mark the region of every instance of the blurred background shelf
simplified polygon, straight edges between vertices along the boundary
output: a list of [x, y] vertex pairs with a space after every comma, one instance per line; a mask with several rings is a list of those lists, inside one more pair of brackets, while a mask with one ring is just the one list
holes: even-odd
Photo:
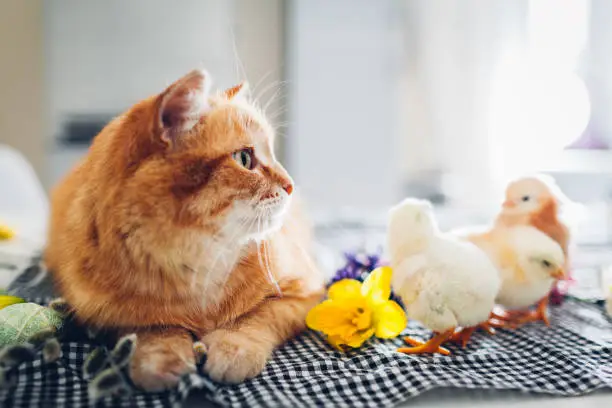
[[567, 149], [557, 153], [551, 153], [550, 157], [544, 158], [541, 170], [543, 172], [603, 176], [612, 177], [612, 151], [608, 150], [571, 150]]

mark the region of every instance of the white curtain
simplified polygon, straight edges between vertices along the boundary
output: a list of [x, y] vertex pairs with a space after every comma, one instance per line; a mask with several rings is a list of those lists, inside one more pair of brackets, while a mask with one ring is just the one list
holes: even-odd
[[456, 205], [464, 207], [488, 207], [498, 201], [506, 179], [522, 172], [538, 170], [548, 152], [561, 148], [573, 137], [578, 137], [588, 121], [588, 100], [584, 86], [573, 74], [578, 55], [585, 43], [589, 2], [585, 0], [419, 0], [404, 2], [406, 53], [406, 72], [402, 83], [404, 116], [401, 139], [404, 160], [402, 168], [409, 185], [420, 184], [434, 186]]

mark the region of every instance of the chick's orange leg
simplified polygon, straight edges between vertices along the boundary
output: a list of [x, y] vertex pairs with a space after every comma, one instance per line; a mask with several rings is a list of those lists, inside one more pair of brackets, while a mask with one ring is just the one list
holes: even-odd
[[508, 323], [497, 321], [499, 320], [491, 319], [476, 326], [464, 328], [456, 332], [451, 336], [450, 341], [458, 343], [464, 348], [466, 347], [476, 329], [481, 328], [490, 335], [496, 335], [495, 327], [508, 327]]
[[540, 321], [545, 322], [546, 326], [550, 326], [550, 322], [548, 318], [547, 312], [549, 300], [548, 295], [541, 300], [537, 304], [536, 310], [531, 311], [521, 318], [517, 319], [517, 323], [522, 324]]
[[518, 324], [516, 319], [512, 320], [501, 320], [492, 316], [487, 322], [481, 324], [481, 327], [490, 334], [495, 334], [495, 329], [514, 329], [520, 326], [520, 324]]
[[529, 310], [494, 311], [491, 312], [490, 317], [487, 323], [489, 327], [496, 328], [515, 329], [519, 327], [527, 321], [523, 320], [531, 313]]
[[509, 311], [492, 311], [490, 317], [499, 321], [512, 321], [523, 317], [530, 312], [526, 310], [513, 310]]
[[481, 323], [478, 327], [480, 328], [487, 332], [490, 335], [495, 335], [496, 331], [494, 327], [500, 327], [498, 326], [494, 326], [499, 322], [494, 319], [489, 319], [491, 320]]
[[409, 337], [404, 338], [405, 342], [413, 347], [404, 347], [396, 349], [398, 352], [406, 354], [433, 354], [438, 353], [444, 355], [450, 355], [450, 351], [440, 346], [454, 334], [455, 329], [453, 328], [436, 335], [426, 342], [424, 343]]
[[549, 296], [547, 295], [539, 302], [537, 308], [537, 312], [539, 319], [539, 320], [543, 321], [546, 325], [546, 326], [550, 326], [550, 322], [548, 316], [548, 314]]
[[450, 341], [455, 342], [461, 345], [462, 348], [465, 348], [469, 342], [470, 339], [477, 327], [476, 326], [472, 327], [463, 328], [456, 332], [450, 337]]

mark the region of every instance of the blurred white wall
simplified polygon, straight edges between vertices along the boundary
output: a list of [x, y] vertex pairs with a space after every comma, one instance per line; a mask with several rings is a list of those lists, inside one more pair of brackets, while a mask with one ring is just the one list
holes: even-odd
[[179, 3], [163, 0], [101, 1], [56, 0], [45, 2], [45, 18], [46, 81], [48, 88], [51, 126], [48, 131], [50, 151], [50, 170], [44, 183], [52, 186], [84, 153], [84, 147], [68, 148], [56, 144], [55, 139], [61, 134], [63, 120], [74, 114], [117, 114], [139, 100], [162, 90], [173, 81], [194, 68], [207, 68], [217, 85], [227, 86], [237, 79], [232, 32], [234, 2], [221, 0], [184, 0]]
[[99, 1], [58, 0], [45, 2], [45, 37], [49, 102], [52, 109], [53, 131], [50, 136], [59, 131], [63, 115], [75, 113], [110, 113], [119, 112], [134, 103], [158, 91], [193, 68], [207, 67], [217, 84], [230, 85], [235, 75], [231, 31], [233, 3], [222, 0], [183, 0], [179, 3], [162, 0], [113, 0]]
[[394, 202], [400, 190], [401, 175], [398, 171], [397, 138], [397, 83], [400, 76], [400, 37], [397, 1], [347, 0], [293, 0], [288, 2], [288, 79], [290, 83], [288, 151], [288, 164], [301, 189], [313, 208], [321, 209], [349, 207], [364, 208], [380, 208]]
[[527, 0], [421, 0], [403, 2], [405, 53], [404, 59], [405, 73], [401, 80], [403, 92], [400, 103], [403, 117], [401, 150], [405, 161], [401, 169], [408, 190], [417, 190], [427, 194], [443, 193], [458, 206], [489, 206], [499, 193], [497, 187], [489, 122], [492, 84], [496, 64], [504, 51], [522, 39]]
[[0, 1], [0, 144], [7, 144], [17, 149], [26, 156], [39, 174], [45, 173], [46, 165], [46, 158], [44, 144], [44, 136], [47, 125], [46, 120], [43, 59], [43, 32], [42, 28], [43, 14], [43, 5], [41, 0], [22, 1], [18, 0]]
[[[49, 187], [85, 153], [85, 147], [67, 148], [56, 143], [66, 117], [76, 114], [115, 114], [148, 95], [156, 92], [194, 67], [207, 67], [218, 86], [227, 86], [247, 76], [264, 105], [280, 89], [267, 111], [279, 122], [288, 121], [287, 138], [279, 138], [285, 145], [285, 162], [314, 207], [322, 209], [380, 209], [407, 195], [433, 196], [443, 193], [459, 206], [480, 206], [496, 200], [500, 182], [496, 182], [499, 150], [513, 135], [510, 129], [502, 139], [491, 131], [491, 96], [496, 68], [502, 55], [512, 49], [525, 50], [530, 0], [181, 0], [117, 0], [95, 1], [63, 0], [23, 2], [12, 0], [0, 4], [0, 42], [3, 52], [0, 67], [0, 142], [9, 142], [27, 154]], [[608, 0], [592, 0], [589, 48], [586, 52], [586, 76], [598, 129], [607, 134], [612, 127], [606, 113], [610, 98], [608, 38], [612, 38], [604, 20], [612, 11]], [[559, 25], [557, 8], [538, 26]], [[573, 166], [572, 172], [594, 162], [591, 155]], [[538, 4], [557, 5], [556, 0], [542, 0]], [[609, 155], [602, 154], [599, 162], [610, 163]]]
[[[211, 73], [215, 87], [227, 87], [247, 77], [255, 83], [269, 71], [266, 81], [278, 82], [283, 73], [278, 67], [282, 66], [282, 2], [278, 0], [255, 2], [244, 0], [184, 0], [177, 2], [166, 0], [111, 0], [101, 1], [56, 0], [44, 2], [46, 78], [51, 125], [47, 132], [50, 149], [50, 171], [45, 174], [45, 184], [51, 187], [84, 153], [84, 147], [70, 148], [57, 146], [56, 139], [61, 133], [63, 121], [72, 114], [114, 114], [119, 113], [139, 100], [162, 90], [172, 82], [194, 68], [205, 68]], [[273, 103], [270, 108], [277, 110]]]
[[592, 103], [592, 130], [601, 136], [606, 136], [605, 141], [612, 147], [612, 116], [609, 109], [612, 105], [612, 51], [612, 26], [610, 22], [612, 18], [612, 2], [608, 0], [591, 0], [590, 5], [589, 43], [585, 55], [585, 62], [580, 69], [584, 74]]
[[236, 51], [254, 97], [258, 97], [268, 115], [268, 119], [276, 126], [279, 134], [275, 147], [279, 157], [284, 160], [284, 145], [285, 115], [287, 108], [287, 84], [284, 80], [286, 67], [285, 60], [286, 37], [285, 32], [286, 4], [285, 0], [234, 0], [234, 7]]

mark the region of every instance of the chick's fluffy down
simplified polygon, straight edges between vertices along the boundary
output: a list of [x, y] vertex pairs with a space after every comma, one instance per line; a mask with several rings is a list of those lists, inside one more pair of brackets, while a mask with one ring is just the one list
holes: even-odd
[[450, 237], [432, 237], [424, 252], [405, 258], [394, 266], [393, 285], [398, 294], [403, 298], [409, 317], [419, 321], [432, 330], [441, 332], [457, 326], [466, 327], [474, 326], [488, 319], [490, 313], [493, 308], [500, 282], [498, 272], [483, 252], [472, 244], [462, 242]]
[[[521, 309], [529, 307], [547, 295], [553, 287], [555, 280], [551, 275], [552, 271], [564, 267], [565, 257], [561, 246], [545, 234], [535, 228], [526, 226], [520, 226], [502, 231], [501, 237], [492, 241], [497, 248], [505, 248], [501, 252], [506, 254], [511, 253], [516, 262], [510, 262], [508, 266], [500, 268], [502, 280], [502, 285], [498, 294], [497, 303], [509, 309]], [[501, 260], [500, 264], [508, 263]]]

